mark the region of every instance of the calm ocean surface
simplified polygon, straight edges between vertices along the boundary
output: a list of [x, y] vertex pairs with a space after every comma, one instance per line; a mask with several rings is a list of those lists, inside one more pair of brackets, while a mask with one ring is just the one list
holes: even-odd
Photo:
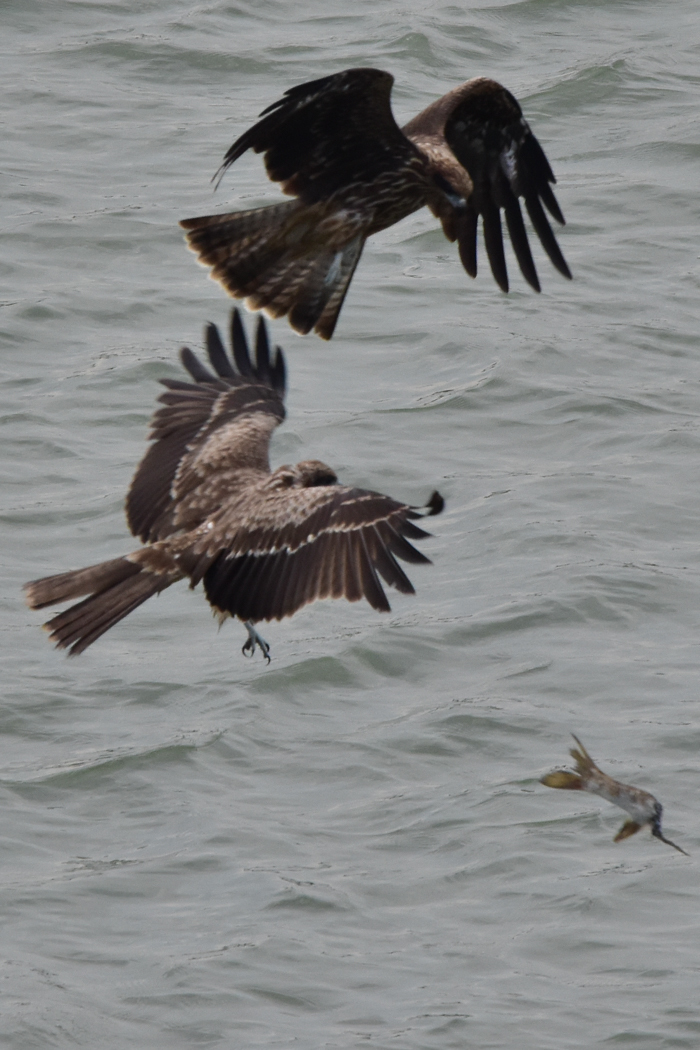
[[[3, 117], [1, 195], [3, 514], [0, 909], [0, 1042], [14, 1048], [323, 1048], [555, 1050], [596, 1047], [650, 1050], [700, 1046], [700, 545], [699, 161], [700, 13], [696, 0], [518, 0], [477, 3], [173, 0], [94, 2], [3, 0], [0, 44]], [[19, 592], [24, 581], [130, 551], [122, 498], [141, 454], [161, 375], [178, 375], [178, 346], [200, 347], [204, 322], [226, 323], [231, 303], [185, 248], [178, 218], [279, 200], [258, 156], [243, 157], [214, 196], [210, 180], [229, 144], [288, 86], [358, 64], [391, 69], [400, 123], [468, 76], [492, 75], [514, 91], [553, 165], [567, 225], [558, 238], [576, 279], [566, 283], [534, 247], [544, 293], [535, 296], [510, 262], [512, 293], [501, 294], [484, 266], [472, 282], [427, 210], [369, 241], [331, 345], [272, 322], [289, 364], [288, 422], [274, 437], [273, 465], [313, 456], [334, 464], [343, 480], [419, 503], [437, 486], [449, 502], [423, 546], [435, 565], [411, 568], [417, 596], [392, 595], [391, 615], [348, 603], [319, 603], [263, 631], [273, 646], [272, 665], [242, 659], [243, 628], [230, 622], [218, 633], [205, 600], [182, 585], [144, 606], [76, 661], [54, 652]], [[665, 803], [665, 832], [693, 855], [688, 860], [644, 833], [615, 846], [623, 814], [595, 796], [549, 792], [537, 778], [566, 761], [572, 730], [611, 774], [650, 790]]]

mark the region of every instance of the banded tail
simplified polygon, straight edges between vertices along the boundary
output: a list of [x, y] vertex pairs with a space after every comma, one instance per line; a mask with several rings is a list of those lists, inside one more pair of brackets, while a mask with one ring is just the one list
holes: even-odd
[[290, 326], [302, 335], [313, 329], [324, 339], [330, 339], [351, 280], [363, 249], [365, 237], [353, 228], [350, 232], [351, 239], [337, 248], [328, 246], [330, 232], [319, 231], [319, 226], [327, 216], [317, 205], [306, 205], [296, 200], [253, 210], [181, 220], [180, 225], [187, 231], [187, 243], [203, 264], [213, 267], [211, 275], [234, 298], [243, 299], [250, 310], [264, 310], [272, 317], [288, 316]]
[[182, 573], [151, 571], [143, 565], [126, 557], [121, 557], [82, 569], [35, 580], [25, 585], [27, 603], [33, 610], [87, 595], [85, 599], [55, 616], [43, 625], [58, 648], [68, 648], [70, 657], [82, 652], [110, 628], [152, 596], [159, 593], [182, 577]]

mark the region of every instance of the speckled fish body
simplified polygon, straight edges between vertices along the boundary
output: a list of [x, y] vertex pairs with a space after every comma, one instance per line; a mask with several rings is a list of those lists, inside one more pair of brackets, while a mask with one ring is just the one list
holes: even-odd
[[578, 738], [574, 735], [577, 746], [569, 751], [576, 764], [576, 773], [559, 770], [541, 777], [541, 782], [546, 786], [570, 790], [583, 790], [596, 794], [621, 808], [630, 815], [631, 819], [626, 821], [614, 839], [616, 843], [634, 834], [644, 826], [649, 824], [652, 835], [686, 855], [686, 851], [664, 837], [661, 830], [662, 805], [654, 796], [644, 790], [618, 781], [604, 773], [599, 769]]

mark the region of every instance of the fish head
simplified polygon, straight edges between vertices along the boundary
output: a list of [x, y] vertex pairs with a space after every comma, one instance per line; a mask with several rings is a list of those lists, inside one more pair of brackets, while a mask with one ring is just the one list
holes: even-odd
[[661, 821], [663, 809], [661, 803], [655, 800], [654, 810], [653, 814], [649, 822], [652, 835], [661, 841], [671, 846], [679, 852], [687, 856], [690, 856], [686, 851], [664, 836], [661, 829]]
[[661, 833], [661, 822], [663, 810], [662, 804], [655, 800], [652, 815], [649, 821], [650, 826], [653, 834], [658, 838]]

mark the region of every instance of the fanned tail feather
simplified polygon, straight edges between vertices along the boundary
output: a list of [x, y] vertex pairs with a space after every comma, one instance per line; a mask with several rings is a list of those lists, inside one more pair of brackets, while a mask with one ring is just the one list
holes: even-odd
[[38, 609], [64, 601], [103, 591], [140, 571], [140, 567], [121, 557], [79, 570], [63, 573], [32, 581], [24, 585], [27, 603], [31, 609]]
[[234, 298], [242, 298], [248, 285], [268, 269], [285, 249], [284, 239], [300, 209], [299, 201], [292, 201], [245, 211], [217, 215], [211, 215], [182, 220], [179, 225], [187, 231], [186, 239], [189, 246], [198, 256], [201, 262], [214, 268], [213, 276], [220, 281]]
[[39, 608], [88, 594], [87, 598], [55, 616], [44, 625], [58, 648], [69, 648], [71, 656], [79, 654], [110, 628], [149, 598], [163, 590], [180, 578], [180, 574], [152, 572], [126, 558], [118, 558], [79, 570], [37, 580], [25, 585], [28, 605], [33, 608]]
[[187, 231], [187, 242], [203, 264], [213, 267], [211, 275], [234, 298], [243, 299], [250, 309], [263, 310], [273, 317], [288, 316], [289, 324], [303, 335], [314, 329], [323, 339], [330, 339], [351, 279], [362, 252], [364, 237], [356, 236], [338, 250], [321, 245], [315, 235], [320, 216], [315, 209], [296, 200], [253, 210], [184, 220], [179, 224]]

